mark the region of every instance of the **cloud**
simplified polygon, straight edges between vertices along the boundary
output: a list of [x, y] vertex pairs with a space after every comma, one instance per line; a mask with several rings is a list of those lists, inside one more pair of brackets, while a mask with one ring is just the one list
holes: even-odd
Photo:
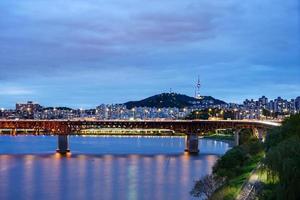
[[[122, 1], [118, 0], [105, 1], [91, 0], [54, 0], [37, 1], [1, 0], [0, 8], [0, 84], [6, 86], [22, 86], [22, 88], [2, 89], [9, 95], [27, 97], [31, 95], [46, 103], [57, 102], [67, 102], [71, 104], [95, 104], [102, 102], [119, 102], [149, 95], [172, 88], [188, 94], [193, 94], [194, 79], [199, 73], [204, 83], [203, 92], [209, 94], [226, 98], [226, 91], [237, 86], [236, 99], [242, 99], [248, 91], [254, 87], [260, 88], [262, 93], [277, 92], [265, 86], [277, 83], [300, 86], [300, 56], [299, 4], [297, 0], [287, 0], [283, 2], [279, 0], [251, 1], [241, 4], [236, 0], [204, 1], [192, 0], [157, 1], [135, 0]], [[279, 90], [287, 96], [292, 96], [289, 91]], [[71, 99], [72, 94], [76, 94], [79, 98]], [[11, 97], [10, 103], [18, 99]], [[52, 94], [57, 94], [54, 99]]]
[[3, 96], [7, 96], [5, 95], [12, 96], [29, 95], [33, 95], [34, 93], [34, 91], [33, 90], [21, 87], [8, 86], [8, 87], [3, 86], [1, 87], [0, 88], [0, 95]]

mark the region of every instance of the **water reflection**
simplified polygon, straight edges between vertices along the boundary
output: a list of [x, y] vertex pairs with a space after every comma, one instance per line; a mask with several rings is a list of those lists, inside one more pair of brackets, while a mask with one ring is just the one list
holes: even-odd
[[[43, 139], [39, 137], [27, 137], [20, 139], [22, 143], [14, 141], [19, 137], [11, 138], [0, 138], [0, 143], [10, 147], [6, 150], [1, 145], [1, 151], [6, 153], [0, 154], [0, 199], [66, 199], [128, 199], [132, 200], [145, 199], [190, 199], [189, 192], [192, 187], [194, 180], [209, 173], [219, 154], [224, 153], [229, 147], [227, 143], [204, 140], [200, 141], [200, 156], [190, 156], [183, 152], [183, 138], [128, 138], [124, 141], [120, 138], [107, 137], [103, 138], [84, 138], [81, 143], [81, 137], [72, 138], [71, 142], [72, 154], [64, 156], [54, 153], [46, 153], [55, 150], [56, 139], [52, 137], [47, 141], [47, 137]], [[22, 150], [31, 153], [23, 154]], [[38, 144], [46, 145], [40, 148]], [[151, 150], [158, 152], [150, 154]], [[108, 155], [100, 152], [110, 152]], [[36, 144], [37, 146], [29, 147]]]

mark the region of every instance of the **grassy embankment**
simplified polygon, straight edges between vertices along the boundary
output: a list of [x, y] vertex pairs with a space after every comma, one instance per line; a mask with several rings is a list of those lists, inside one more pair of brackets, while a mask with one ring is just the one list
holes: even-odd
[[279, 183], [279, 180], [277, 176], [271, 178], [273, 179], [270, 179], [270, 175], [266, 169], [264, 168], [260, 168], [258, 174], [259, 175], [258, 180], [262, 185], [263, 187], [262, 192], [261, 190], [257, 198], [261, 200], [265, 200], [276, 199], [274, 198], [276, 195], [276, 189]]
[[262, 165], [256, 172], [259, 179], [255, 181], [261, 185], [256, 198], [262, 200], [272, 200], [281, 199], [296, 200], [300, 199], [300, 195], [299, 191], [300, 185], [300, 114], [297, 114], [285, 119], [282, 123], [282, 126], [273, 129], [269, 131], [264, 143], [263, 146], [258, 142], [256, 142], [252, 139], [242, 138], [246, 135], [241, 133], [242, 145], [234, 148], [230, 150], [218, 160], [213, 170], [214, 175], [226, 179], [225, 183], [212, 194], [209, 199], [235, 199], [239, 192], [243, 183], [247, 180], [253, 169], [255, 169], [259, 162], [261, 161]]
[[260, 153], [254, 156], [253, 156], [246, 162], [244, 166], [240, 168], [239, 173], [234, 177], [228, 179], [224, 186], [223, 186], [214, 193], [211, 199], [218, 199], [231, 200], [236, 199], [236, 198], [240, 192], [245, 181], [247, 181], [250, 176], [252, 171], [256, 168], [261, 160], [262, 160], [264, 153]]
[[[201, 198], [201, 194], [205, 195], [207, 199], [218, 199], [231, 200], [236, 198], [241, 190], [242, 186], [246, 180], [250, 177], [252, 171], [256, 168], [258, 164], [262, 159], [264, 155], [263, 146], [261, 142], [257, 138], [253, 137], [251, 130], [243, 130], [240, 137], [240, 146], [236, 146], [231, 149], [224, 154], [217, 162], [214, 166], [212, 175], [207, 175], [213, 177], [213, 178], [202, 179], [196, 182], [195, 186], [191, 193], [193, 196]], [[205, 188], [210, 188], [212, 187], [214, 188], [208, 190]]]

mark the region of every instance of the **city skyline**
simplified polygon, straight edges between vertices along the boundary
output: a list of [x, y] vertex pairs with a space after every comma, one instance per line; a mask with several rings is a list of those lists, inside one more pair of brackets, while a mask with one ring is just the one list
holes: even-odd
[[0, 200], [41, 200], [63, 199], [67, 200], [104, 199], [111, 200], [128, 199], [132, 200], [195, 199], [260, 199], [300, 199], [300, 103], [300, 0], [253, 0], [249, 1], [229, 0], [108, 0], [0, 0]]
[[60, 107], [52, 107], [41, 105], [36, 102], [31, 102], [17, 103], [15, 109], [7, 110], [0, 108], [0, 119], [26, 119], [47, 120], [52, 119], [77, 120], [79, 119], [92, 121], [97, 120], [146, 120], [153, 119], [157, 120], [166, 119], [191, 119], [195, 118], [213, 120], [218, 120], [222, 119], [231, 120], [280, 120], [300, 112], [300, 96], [290, 101], [279, 97], [276, 99], [269, 99], [264, 96], [256, 100], [252, 99], [247, 99], [241, 104], [237, 104], [227, 103], [211, 97], [201, 97], [197, 96], [193, 98], [183, 95], [172, 93], [166, 94], [156, 95], [146, 99], [136, 102], [130, 102], [123, 104], [101, 104], [94, 108], [89, 109]]
[[[33, 101], [32, 99], [21, 101], [15, 102], [11, 105], [9, 107], [5, 107], [0, 104], [0, 109], [15, 109], [17, 104], [25, 104], [29, 102], [36, 104], [43, 105], [43, 107], [47, 108], [48, 107], [53, 108], [64, 107], [74, 109], [94, 109], [94, 108], [99, 106], [100, 105], [124, 105], [129, 102], [135, 101], [139, 101], [147, 99], [148, 97], [144, 97], [146, 98], [140, 99], [129, 100], [125, 102], [116, 102], [118, 103], [113, 102], [103, 103], [105, 102], [100, 102], [94, 106], [88, 107], [75, 107], [69, 106], [62, 104], [60, 105], [44, 104], [38, 101]], [[231, 104], [242, 105], [246, 102], [244, 101], [256, 101], [262, 98], [266, 98], [270, 101], [273, 101], [279, 98], [289, 101], [291, 100], [295, 100], [300, 98], [300, 94], [299, 96], [296, 96], [290, 99], [284, 97], [280, 95], [278, 95], [274, 98], [271, 98], [265, 95], [261, 95], [256, 98], [247, 98], [240, 101], [242, 102], [229, 102], [225, 101], [227, 103], [225, 104]], [[160, 93], [163, 94], [169, 93], [172, 94], [172, 93], [182, 95], [187, 95], [178, 93], [171, 91], [173, 92]], [[212, 97], [218, 100], [224, 101], [225, 100], [214, 97]], [[151, 96], [150, 97], [153, 97], [160, 94], [156, 94]], [[188, 95], [187, 96], [196, 98], [197, 100], [197, 97], [196, 97]]]
[[242, 4], [236, 0], [215, 2], [207, 1], [172, 1], [172, 3], [157, 1], [149, 3], [133, 0], [125, 4], [117, 0], [109, 2], [89, 1], [48, 1], [38, 2], [31, 0], [22, 2], [15, 0], [2, 0], [0, 4], [0, 82], [0, 107], [10, 108], [17, 102], [32, 100], [45, 105], [77, 107], [87, 108], [96, 106], [101, 103], [120, 103], [132, 100], [137, 100], [172, 89], [176, 92], [193, 96], [198, 73], [201, 78], [201, 94], [212, 96], [228, 102], [240, 103], [247, 98], [256, 98], [265, 95], [273, 99], [279, 96], [290, 99], [300, 96], [300, 40], [299, 5], [297, 0], [278, 1], [253, 1]]

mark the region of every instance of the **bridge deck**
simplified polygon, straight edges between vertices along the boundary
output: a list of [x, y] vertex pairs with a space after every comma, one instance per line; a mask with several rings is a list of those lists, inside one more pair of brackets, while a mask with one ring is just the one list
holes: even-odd
[[258, 128], [267, 129], [282, 125], [280, 123], [267, 121], [247, 120], [94, 120], [90, 121], [78, 120], [0, 120], [0, 129], [33, 129], [37, 131], [47, 131], [53, 134], [70, 134], [79, 131], [83, 129], [96, 128], [123, 128], [132, 129], [136, 128], [147, 129], [168, 129], [173, 130], [177, 132], [190, 133], [192, 132], [197, 133], [201, 133], [213, 130], [220, 129], [226, 129], [231, 128], [235, 129], [248, 128]]

